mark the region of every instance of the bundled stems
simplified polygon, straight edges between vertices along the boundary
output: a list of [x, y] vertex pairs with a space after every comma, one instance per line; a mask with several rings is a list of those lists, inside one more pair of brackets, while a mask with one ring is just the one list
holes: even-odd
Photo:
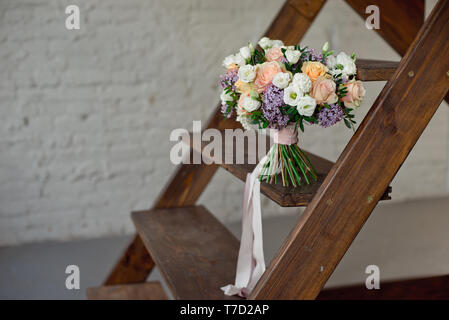
[[288, 187], [290, 183], [295, 187], [302, 186], [304, 181], [306, 184], [310, 184], [312, 180], [317, 180], [318, 176], [310, 160], [304, 152], [295, 144], [290, 145], [274, 144], [269, 151], [267, 155], [267, 159], [262, 168], [259, 178], [260, 181], [264, 181], [268, 183], [277, 183], [277, 175], [280, 174], [282, 179], [282, 183], [284, 187]]

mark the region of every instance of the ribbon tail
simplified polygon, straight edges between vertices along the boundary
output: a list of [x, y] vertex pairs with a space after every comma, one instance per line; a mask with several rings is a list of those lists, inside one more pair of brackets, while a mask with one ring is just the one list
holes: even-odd
[[266, 269], [263, 249], [262, 228], [262, 221], [260, 199], [260, 183], [258, 178], [262, 168], [268, 158], [265, 156], [256, 167], [252, 173], [247, 175], [244, 198], [242, 221], [242, 232], [236, 274], [235, 284], [228, 285], [221, 288], [226, 295], [238, 295], [242, 297], [248, 297], [251, 292]]

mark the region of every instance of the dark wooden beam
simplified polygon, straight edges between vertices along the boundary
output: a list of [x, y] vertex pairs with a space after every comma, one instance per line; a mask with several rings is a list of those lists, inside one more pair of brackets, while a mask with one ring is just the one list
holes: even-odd
[[364, 284], [337, 288], [325, 289], [321, 291], [317, 298], [319, 300], [449, 300], [449, 276], [437, 276], [433, 277], [384, 282], [380, 282], [380, 289], [376, 289], [368, 290]]
[[[367, 6], [372, 5], [377, 5], [380, 10], [380, 29], [376, 30], [379, 34], [396, 52], [402, 56], [406, 53], [408, 48], [415, 38], [424, 22], [425, 14], [425, 5], [424, 0], [345, 0], [364, 21], [368, 16], [365, 12]], [[449, 91], [446, 95], [445, 99], [449, 104]]]
[[382, 38], [402, 56], [406, 53], [410, 45], [414, 40], [424, 22], [425, 14], [424, 0], [345, 0], [360, 16], [364, 21], [369, 15], [365, 13], [366, 9], [369, 5], [375, 5], [379, 7], [380, 11], [380, 29], [375, 29]]
[[421, 30], [418, 36], [401, 62], [395, 74], [382, 91], [357, 131], [322, 184], [316, 195], [305, 211], [252, 293], [251, 299], [315, 299], [369, 216], [387, 187], [395, 175], [433, 116], [449, 88], [449, 78], [447, 74], [449, 65], [449, 0], [440, 0]]

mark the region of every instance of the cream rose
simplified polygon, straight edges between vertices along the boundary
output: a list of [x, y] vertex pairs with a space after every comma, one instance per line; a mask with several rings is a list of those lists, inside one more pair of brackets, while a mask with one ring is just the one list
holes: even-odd
[[238, 74], [239, 80], [240, 80], [247, 83], [251, 82], [255, 79], [256, 75], [256, 69], [254, 66], [250, 65], [246, 65], [239, 68]]
[[293, 78], [293, 83], [297, 85], [299, 88], [304, 94], [309, 93], [312, 87], [312, 82], [308, 76], [306, 74], [302, 73], [296, 73]]
[[251, 112], [257, 110], [261, 106], [261, 102], [257, 100], [253, 99], [249, 93], [245, 94], [242, 94], [238, 102], [238, 107], [240, 115], [241, 114], [246, 114], [247, 112]]
[[332, 104], [338, 102], [338, 97], [336, 93], [336, 84], [333, 80], [320, 77], [313, 83], [312, 87], [311, 96], [315, 99], [318, 104], [324, 104], [322, 103]]
[[360, 106], [365, 96], [366, 92], [362, 82], [360, 81], [352, 80], [341, 86], [346, 87], [347, 91], [347, 93], [345, 97], [341, 98], [341, 101], [343, 101], [346, 107], [351, 108], [356, 108]]
[[265, 50], [266, 50], [272, 47], [274, 42], [267, 37], [262, 37], [264, 38], [261, 38], [259, 42], [258, 41], [259, 46]]
[[280, 72], [274, 76], [272, 83], [277, 87], [281, 89], [282, 89], [286, 88], [289, 84], [291, 79], [291, 74], [289, 73]]
[[284, 90], [284, 95], [283, 99], [286, 104], [292, 106], [297, 106], [298, 103], [300, 99], [304, 95], [301, 91], [298, 86], [292, 83]]
[[325, 77], [328, 71], [328, 68], [323, 64], [319, 62], [313, 61], [306, 61], [308, 62], [304, 62], [301, 71], [307, 75], [312, 81], [314, 81], [320, 77]]
[[288, 49], [285, 53], [287, 59], [290, 64], [295, 64], [299, 61], [301, 54], [302, 53], [298, 50], [294, 50]]
[[246, 60], [250, 58], [251, 58], [251, 50], [249, 46], [245, 46], [245, 47], [240, 48], [239, 52], [242, 57]]
[[357, 70], [356, 65], [353, 59], [343, 52], [342, 52], [338, 54], [336, 58], [336, 62], [337, 66], [340, 66], [342, 75], [346, 76], [350, 76], [355, 74]]
[[315, 99], [311, 97], [306, 95], [307, 96], [301, 97], [299, 99], [297, 105], [297, 110], [300, 115], [307, 116], [311, 116], [314, 114], [317, 103]]

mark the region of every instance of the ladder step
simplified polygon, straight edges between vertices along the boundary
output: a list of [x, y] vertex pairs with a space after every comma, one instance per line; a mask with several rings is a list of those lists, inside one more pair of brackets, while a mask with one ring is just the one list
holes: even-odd
[[132, 218], [137, 230], [149, 252], [165, 279], [175, 299], [236, 299], [236, 297], [225, 296], [219, 287], [233, 283], [239, 247], [239, 241], [203, 206], [188, 207], [164, 209], [154, 209], [146, 211], [132, 213]]
[[167, 300], [168, 298], [164, 290], [159, 282], [144, 282], [146, 283], [130, 284], [122, 285], [104, 286], [89, 288], [87, 290], [87, 298], [90, 300]]
[[384, 61], [378, 60], [360, 59], [356, 59], [357, 71], [357, 79], [364, 81], [388, 81], [392, 76], [396, 70], [400, 62]]
[[[311, 153], [304, 150], [315, 167], [318, 174], [318, 179], [310, 184], [295, 188], [293, 187], [284, 187], [280, 181], [275, 184], [261, 183], [260, 189], [263, 194], [278, 204], [283, 207], [298, 207], [307, 206], [314, 196], [334, 164], [333, 162]], [[225, 136], [222, 131], [223, 142], [222, 140], [223, 152], [221, 156], [222, 161], [219, 165], [241, 180], [246, 181], [247, 174], [251, 174], [257, 164], [248, 164], [248, 142], [245, 140], [245, 149], [243, 159], [243, 164], [225, 164], [226, 154], [232, 151], [234, 159], [233, 163], [236, 163], [235, 159], [236, 153], [236, 147], [234, 142], [233, 150], [225, 150]], [[391, 200], [389, 193], [393, 190], [389, 186], [381, 198], [381, 200]], [[192, 139], [193, 135], [191, 133], [190, 145], [195, 151], [199, 151], [198, 146], [194, 144]], [[201, 151], [207, 143], [209, 142], [202, 142]], [[213, 155], [209, 160], [216, 161], [215, 155]], [[267, 138], [267, 151], [269, 143]], [[258, 133], [255, 138], [259, 138]], [[258, 147], [258, 142], [255, 143]], [[203, 158], [206, 156], [203, 153]]]

